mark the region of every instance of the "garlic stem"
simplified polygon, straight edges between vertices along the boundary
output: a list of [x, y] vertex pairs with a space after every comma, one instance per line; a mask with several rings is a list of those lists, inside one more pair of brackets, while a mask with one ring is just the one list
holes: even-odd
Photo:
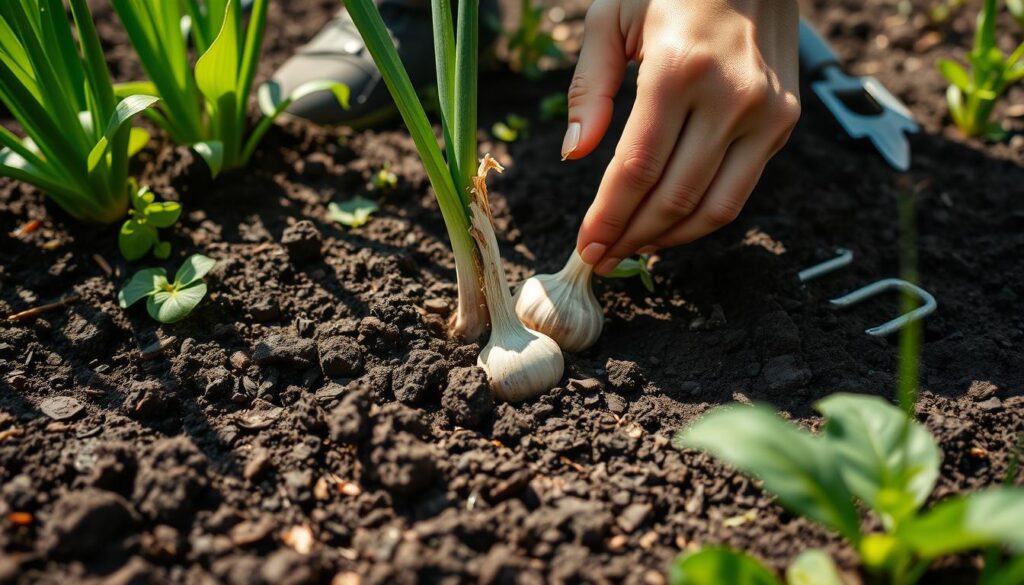
[[490, 339], [478, 358], [478, 363], [487, 373], [492, 392], [500, 399], [516, 401], [533, 397], [554, 386], [562, 377], [564, 362], [560, 348], [550, 337], [524, 327], [516, 315], [506, 276], [502, 267], [486, 191], [485, 177], [489, 170], [503, 171], [502, 167], [489, 155], [484, 155], [474, 182], [473, 200], [470, 205], [472, 234], [480, 251], [484, 284], [484, 292], [492, 325]]

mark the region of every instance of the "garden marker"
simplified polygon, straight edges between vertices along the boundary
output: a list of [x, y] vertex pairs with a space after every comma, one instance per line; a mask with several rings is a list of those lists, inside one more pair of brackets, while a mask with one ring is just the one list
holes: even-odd
[[[904, 132], [917, 132], [919, 128], [908, 109], [878, 81], [872, 77], [854, 77], [847, 74], [840, 67], [838, 57], [825, 41], [805, 20], [801, 19], [799, 37], [799, 53], [801, 69], [808, 77], [823, 77], [811, 83], [812, 90], [852, 138], [869, 138], [881, 155], [891, 166], [900, 171], [908, 170], [910, 163], [910, 147]], [[853, 110], [844, 98], [862, 98], [874, 103], [879, 111], [875, 113], [861, 113]]]
[[851, 306], [888, 290], [897, 289], [915, 296], [922, 300], [922, 305], [915, 309], [878, 326], [866, 329], [865, 333], [875, 336], [885, 336], [900, 330], [909, 323], [919, 320], [933, 312], [937, 307], [937, 303], [933, 295], [916, 285], [905, 280], [896, 278], [887, 278], [868, 285], [829, 302], [834, 306], [845, 307]]
[[853, 260], [853, 252], [844, 248], [838, 248], [835, 250], [836, 256], [831, 259], [801, 270], [798, 274], [799, 282], [806, 282], [820, 277], [851, 264]]

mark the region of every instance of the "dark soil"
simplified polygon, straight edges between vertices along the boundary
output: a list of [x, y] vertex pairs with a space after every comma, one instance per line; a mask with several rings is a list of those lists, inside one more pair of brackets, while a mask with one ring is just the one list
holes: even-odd
[[[157, 326], [141, 306], [123, 312], [114, 294], [134, 269], [118, 258], [115, 229], [74, 224], [31, 188], [0, 181], [0, 315], [78, 294], [78, 302], [0, 330], [0, 583], [209, 583], [663, 583], [663, 568], [680, 550], [720, 542], [749, 551], [779, 569], [806, 547], [826, 546], [848, 570], [856, 565], [852, 551], [824, 531], [779, 509], [754, 483], [699, 454], [671, 448], [672, 433], [713, 406], [736, 400], [769, 402], [795, 418], [813, 422], [812, 402], [835, 391], [894, 395], [897, 345], [862, 333], [893, 315], [894, 299], [837, 313], [827, 299], [899, 272], [899, 195], [916, 193], [920, 279], [941, 305], [925, 322], [920, 419], [936, 434], [945, 455], [936, 498], [999, 482], [1013, 441], [1024, 425], [1024, 122], [1012, 119], [1013, 139], [998, 145], [963, 139], [948, 127], [936, 57], [964, 54], [974, 17], [968, 11], [941, 28], [927, 23], [922, 0], [909, 17], [900, 17], [895, 0], [844, 1], [805, 7], [856, 72], [874, 74], [908, 103], [925, 130], [913, 139], [914, 169], [901, 180], [868, 146], [847, 140], [814, 99], [806, 98], [803, 118], [788, 147], [776, 157], [739, 221], [699, 243], [662, 254], [654, 268], [655, 294], [628, 280], [596, 284], [609, 321], [594, 348], [568, 357], [565, 380], [541, 399], [515, 406], [493, 403], [474, 364], [479, 346], [453, 344], [442, 332], [457, 290], [443, 225], [408, 136], [398, 125], [360, 133], [287, 123], [271, 131], [248, 169], [212, 181], [190, 152], [155, 141], [140, 156], [134, 171], [163, 198], [182, 202], [186, 211], [173, 233], [171, 271], [191, 252], [217, 258], [208, 296], [191, 318], [175, 326]], [[492, 183], [496, 219], [511, 280], [560, 267], [614, 147], [612, 138], [583, 163], [558, 163], [562, 123], [539, 120], [538, 99], [567, 87], [568, 70], [533, 84], [501, 69], [484, 76], [481, 129], [513, 111], [532, 119], [529, 137], [511, 145], [483, 142], [510, 170]], [[261, 80], [322, 24], [335, 2], [273, 2]], [[326, 203], [366, 193], [369, 175], [386, 164], [400, 178], [373, 221], [351, 231], [326, 219]], [[119, 79], [140, 74], [108, 9], [95, 13]], [[838, 245], [855, 251], [854, 265], [805, 286], [796, 281], [797, 270], [827, 258]], [[972, 583], [973, 559], [959, 559], [937, 569], [924, 582]], [[565, 3], [570, 46], [577, 46], [585, 1]], [[5, 235], [34, 218], [42, 227], [24, 238]], [[998, 110], [1024, 103], [1024, 89], [1016, 88]], [[626, 90], [617, 119], [620, 125], [631, 101]], [[115, 274], [105, 274], [94, 253], [113, 265]], [[1004, 42], [1020, 35], [1005, 22]]]

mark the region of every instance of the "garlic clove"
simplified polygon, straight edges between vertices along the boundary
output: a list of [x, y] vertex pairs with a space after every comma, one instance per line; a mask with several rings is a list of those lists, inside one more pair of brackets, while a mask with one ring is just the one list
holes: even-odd
[[536, 275], [526, 280], [519, 289], [514, 300], [516, 314], [526, 327], [550, 336], [563, 350], [573, 352], [581, 351], [593, 345], [600, 336], [604, 322], [603, 310], [594, 293], [591, 284], [593, 271], [592, 267], [583, 262], [578, 252], [574, 251], [565, 265], [558, 273]]
[[499, 399], [511, 402], [517, 402], [531, 398], [557, 385], [563, 374], [564, 362], [560, 348], [554, 340], [540, 333], [523, 328], [513, 334], [498, 336], [492, 334], [492, 338], [480, 353], [477, 364], [486, 371], [492, 393]]

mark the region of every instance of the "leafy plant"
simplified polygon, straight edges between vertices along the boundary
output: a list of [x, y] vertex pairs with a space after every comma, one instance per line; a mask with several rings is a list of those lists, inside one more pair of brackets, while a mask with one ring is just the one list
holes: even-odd
[[328, 207], [328, 218], [351, 228], [357, 228], [362, 226], [369, 222], [371, 215], [378, 210], [377, 202], [358, 196], [350, 200], [340, 203], [331, 202]]
[[174, 202], [155, 202], [153, 193], [145, 187], [131, 194], [130, 218], [121, 226], [118, 243], [121, 253], [127, 260], [132, 261], [142, 258], [151, 250], [157, 259], [168, 259], [171, 250], [170, 243], [160, 241], [158, 229], [170, 227], [176, 223], [181, 213], [181, 205]]
[[168, 280], [166, 272], [163, 268], [147, 268], [135, 273], [117, 295], [120, 308], [128, 308], [144, 298], [147, 298], [147, 311], [153, 319], [166, 324], [177, 322], [188, 316], [205, 296], [207, 291], [207, 286], [202, 279], [216, 264], [215, 260], [199, 254], [195, 254], [186, 259], [175, 275], [173, 282]]
[[[935, 485], [941, 460], [937, 444], [924, 427], [880, 397], [837, 393], [818, 402], [816, 407], [825, 417], [822, 435], [815, 436], [779, 418], [772, 409], [763, 406], [718, 408], [676, 436], [676, 446], [705, 450], [740, 471], [758, 477], [783, 506], [839, 533], [856, 548], [866, 569], [887, 575], [893, 585], [915, 584], [936, 558], [989, 547], [1006, 547], [1020, 553], [1024, 547], [1024, 490], [1005, 486], [949, 498], [926, 510], [921, 508]], [[855, 499], [881, 519], [883, 531], [863, 533]], [[1020, 569], [1016, 560], [998, 574]]]
[[951, 84], [947, 90], [947, 101], [953, 121], [965, 134], [993, 139], [1001, 139], [1005, 133], [999, 122], [991, 122], [990, 118], [998, 98], [1009, 86], [1024, 77], [1024, 43], [1021, 43], [1008, 57], [998, 48], [995, 26], [998, 13], [996, 0], [985, 0], [977, 20], [973, 50], [968, 54], [969, 72], [955, 60], [943, 59], [938, 62], [939, 70]]
[[496, 122], [492, 127], [492, 134], [498, 139], [504, 142], [515, 142], [521, 137], [525, 135], [529, 125], [529, 121], [521, 116], [512, 113], [508, 113], [504, 121]]
[[514, 67], [522, 74], [529, 79], [539, 79], [543, 74], [540, 64], [541, 57], [547, 57], [558, 60], [563, 59], [564, 55], [558, 47], [551, 35], [544, 31], [541, 26], [545, 11], [544, 5], [533, 6], [533, 0], [521, 0], [521, 20], [518, 28], [509, 38], [508, 47], [513, 59]]
[[459, 304], [451, 328], [454, 335], [473, 341], [485, 331], [488, 321], [476, 246], [470, 232], [469, 201], [477, 164], [477, 79], [479, 0], [466, 0], [459, 3], [457, 25], [453, 26], [451, 0], [435, 0], [431, 1], [438, 100], [446, 157], [439, 146], [422, 104], [404, 68], [381, 17], [372, 0], [347, 0], [346, 6], [381, 74], [413, 139], [438, 202], [454, 252], [459, 289]]
[[372, 176], [370, 186], [375, 190], [386, 193], [392, 191], [396, 188], [398, 180], [397, 175], [386, 166], [385, 166]]
[[645, 254], [639, 257], [639, 259], [631, 258], [626, 259], [620, 262], [618, 266], [606, 275], [606, 278], [626, 278], [639, 277], [644, 287], [650, 292], [654, 293], [654, 285], [652, 277], [649, 270], [650, 256]]
[[[247, 26], [243, 25], [242, 8], [237, 0], [195, 0], [154, 2], [150, 0], [111, 0], [150, 81], [123, 84], [120, 91], [158, 95], [163, 99], [160, 108], [149, 112], [149, 117], [177, 143], [190, 146], [205, 160], [214, 176], [222, 171], [245, 166], [262, 138], [277, 117], [295, 100], [318, 91], [331, 91], [343, 107], [348, 107], [349, 89], [341, 84], [321, 80], [302, 84], [289, 96], [274, 95], [276, 86], [262, 86], [260, 98], [261, 107], [267, 113], [247, 135], [247, 104], [260, 55], [269, 0], [254, 0]], [[189, 55], [189, 36], [199, 57], [193, 68]], [[186, 15], [190, 24], [188, 35], [183, 34], [182, 21]]]
[[8, 0], [0, 3], [0, 99], [19, 123], [26, 136], [23, 140], [0, 126], [0, 175], [33, 184], [76, 219], [104, 223], [115, 222], [126, 214], [129, 200], [128, 164], [130, 156], [148, 142], [148, 135], [143, 130], [130, 128], [130, 119], [158, 101], [151, 96], [131, 95], [119, 100], [116, 96], [86, 0], [69, 0], [76, 34], [72, 33], [62, 0]]

